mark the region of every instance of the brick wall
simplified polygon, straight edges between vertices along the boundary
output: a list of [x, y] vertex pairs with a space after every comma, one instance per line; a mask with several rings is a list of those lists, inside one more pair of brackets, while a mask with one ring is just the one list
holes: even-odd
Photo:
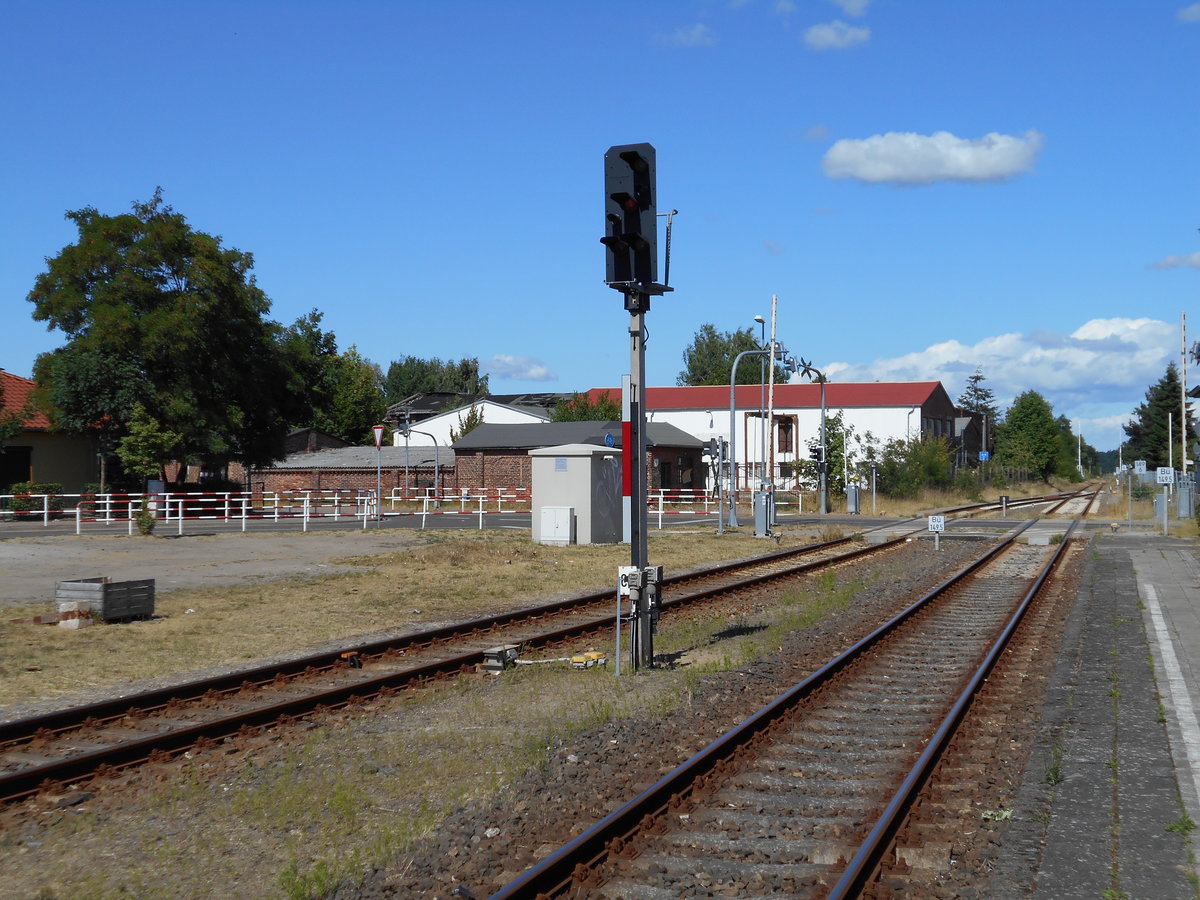
[[469, 456], [462, 452], [456, 453], [456, 471], [459, 487], [467, 489], [531, 489], [531, 459], [525, 451], [497, 451], [478, 451]]
[[[251, 489], [265, 491], [315, 490], [352, 490], [373, 491], [377, 485], [377, 473], [385, 497], [395, 488], [404, 487], [405, 473], [404, 468], [385, 468], [378, 472], [375, 468], [349, 469], [317, 469], [279, 468], [275, 469], [255, 470], [251, 473]], [[434, 474], [432, 470], [409, 469], [409, 488], [434, 487]], [[443, 491], [459, 489], [459, 483], [454, 469], [443, 469], [440, 474], [440, 485]]]

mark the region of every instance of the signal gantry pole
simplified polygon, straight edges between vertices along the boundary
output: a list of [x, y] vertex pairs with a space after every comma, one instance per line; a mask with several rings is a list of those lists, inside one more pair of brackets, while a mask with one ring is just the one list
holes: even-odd
[[645, 313], [650, 309], [650, 297], [671, 291], [670, 287], [657, 283], [657, 230], [655, 193], [655, 149], [648, 143], [612, 146], [605, 154], [605, 236], [600, 239], [606, 247], [606, 284], [624, 294], [624, 307], [629, 313], [630, 375], [622, 406], [624, 419], [622, 425], [624, 494], [630, 498], [626, 534], [631, 546], [631, 573], [626, 579], [633, 608], [631, 654], [633, 670], [653, 667], [653, 635], [658, 616], [662, 568], [648, 565], [647, 536], [647, 479], [645, 401]]

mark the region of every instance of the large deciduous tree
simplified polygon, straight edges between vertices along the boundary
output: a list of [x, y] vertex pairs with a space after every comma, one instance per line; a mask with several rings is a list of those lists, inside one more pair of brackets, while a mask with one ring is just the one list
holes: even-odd
[[136, 403], [164, 431], [180, 436], [176, 452], [183, 458], [211, 461], [235, 459], [253, 467], [281, 457], [293, 398], [288, 392], [293, 376], [280, 343], [282, 328], [266, 318], [271, 303], [252, 277], [253, 256], [222, 245], [220, 238], [191, 228], [183, 216], [164, 203], [159, 188], [147, 203], [134, 203], [130, 213], [109, 217], [88, 206], [65, 214], [78, 230], [77, 240], [50, 259], [27, 298], [34, 306], [33, 317], [66, 334], [66, 345], [37, 359], [34, 373], [60, 425], [68, 430], [105, 434], [109, 446], [127, 432], [126, 424]]
[[337, 355], [334, 363], [333, 388], [328, 405], [314, 411], [314, 426], [353, 444], [373, 444], [372, 426], [382, 421], [387, 406], [382, 389], [383, 376], [378, 365], [361, 356], [355, 346], [351, 345], [346, 351]]
[[[688, 386], [729, 384], [734, 362], [741, 352], [763, 349], [750, 328], [729, 332], [718, 332], [712, 323], [705, 323], [696, 333], [691, 344], [683, 353], [685, 368], [677, 375], [676, 384], [680, 386]], [[760, 362], [766, 356], [749, 356], [738, 367], [737, 384], [759, 384], [762, 377]], [[787, 374], [777, 367], [775, 377], [777, 382], [786, 381]]]
[[1060, 448], [1059, 429], [1049, 402], [1036, 391], [1030, 390], [1017, 396], [997, 429], [996, 448], [998, 461], [1026, 469], [1046, 481], [1056, 470]]
[[465, 358], [461, 360], [422, 359], [414, 356], [406, 356], [392, 362], [389, 366], [384, 381], [384, 392], [388, 404], [396, 403], [418, 393], [443, 392], [470, 394], [488, 394], [488, 375], [479, 375], [479, 363], [477, 358]]
[[1170, 436], [1173, 418], [1174, 441], [1179, 441], [1181, 384], [1177, 367], [1172, 360], [1161, 379], [1147, 390], [1144, 401], [1134, 412], [1134, 419], [1123, 426], [1128, 439], [1126, 446], [1126, 460], [1145, 460], [1149, 469], [1168, 466]]

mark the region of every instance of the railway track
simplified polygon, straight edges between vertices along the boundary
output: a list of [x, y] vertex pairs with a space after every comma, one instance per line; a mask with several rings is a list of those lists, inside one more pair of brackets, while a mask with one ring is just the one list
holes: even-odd
[[[45, 789], [92, 775], [166, 759], [190, 748], [299, 717], [319, 709], [334, 708], [402, 690], [429, 679], [476, 670], [485, 660], [485, 650], [498, 644], [519, 644], [529, 649], [550, 648], [613, 629], [613, 591], [600, 591], [504, 614], [195, 681], [108, 701], [0, 723], [0, 802], [19, 800]], [[664, 616], [682, 607], [717, 600], [729, 594], [886, 551], [904, 541], [900, 537], [876, 546], [845, 539], [777, 551], [749, 560], [721, 565], [667, 579], [663, 595]]]
[[785, 693], [493, 895], [491, 899], [585, 897], [657, 900], [678, 896], [816, 898], [854, 898], [870, 882], [913, 801], [1026, 612], [1049, 579], [1070, 541], [1046, 549], [1016, 544], [1015, 534], [986, 552], [977, 561]]
[[[106, 701], [0, 723], [0, 804], [18, 800], [63, 783], [163, 759], [235, 735], [243, 735], [320, 710], [338, 707], [403, 690], [428, 679], [476, 670], [485, 660], [485, 650], [498, 644], [519, 644], [529, 649], [550, 648], [612, 630], [614, 592], [606, 590], [441, 628], [348, 647]], [[850, 538], [772, 552], [749, 560], [715, 566], [666, 579], [663, 593], [663, 614], [690, 605], [715, 601], [729, 594], [889, 550], [905, 539], [901, 535], [879, 544], [863, 544]]]

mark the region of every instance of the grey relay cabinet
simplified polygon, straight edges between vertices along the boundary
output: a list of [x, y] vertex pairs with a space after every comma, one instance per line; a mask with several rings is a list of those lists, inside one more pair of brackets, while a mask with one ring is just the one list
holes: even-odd
[[[532, 488], [532, 538], [534, 542], [561, 544], [568, 543], [591, 544], [619, 543], [622, 538], [621, 450], [590, 444], [569, 444], [531, 450]], [[563, 516], [570, 516], [572, 521], [564, 523]]]

